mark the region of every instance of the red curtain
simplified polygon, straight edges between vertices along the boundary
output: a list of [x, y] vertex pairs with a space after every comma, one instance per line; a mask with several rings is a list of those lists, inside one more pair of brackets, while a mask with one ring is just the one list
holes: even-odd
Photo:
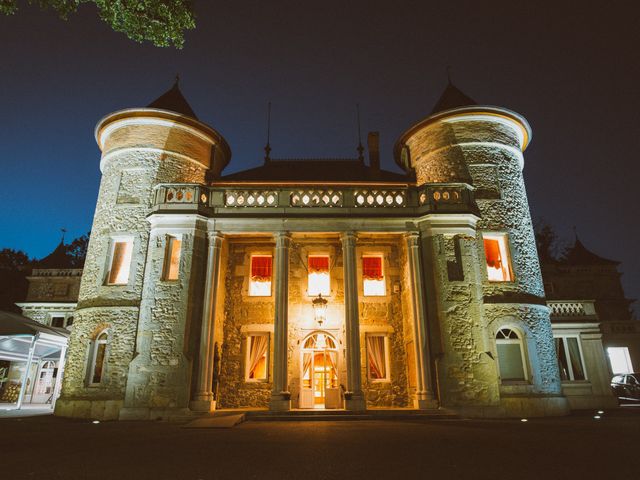
[[363, 278], [369, 280], [383, 280], [382, 267], [382, 257], [362, 257], [363, 273]]
[[256, 257], [251, 258], [251, 279], [255, 281], [270, 281], [272, 276], [272, 257], [268, 256]]
[[319, 272], [322, 273], [329, 271], [329, 256], [309, 256], [308, 259], [308, 271], [311, 273], [315, 273]]
[[492, 268], [501, 268], [502, 264], [501, 256], [500, 251], [500, 245], [499, 240], [495, 239], [484, 239], [484, 246], [487, 265]]

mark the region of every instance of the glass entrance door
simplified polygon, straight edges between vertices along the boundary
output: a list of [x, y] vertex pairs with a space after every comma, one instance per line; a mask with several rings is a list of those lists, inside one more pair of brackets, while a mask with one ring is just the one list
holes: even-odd
[[338, 356], [335, 342], [332, 337], [319, 331], [306, 339], [302, 350], [300, 408], [340, 408], [337, 361]]

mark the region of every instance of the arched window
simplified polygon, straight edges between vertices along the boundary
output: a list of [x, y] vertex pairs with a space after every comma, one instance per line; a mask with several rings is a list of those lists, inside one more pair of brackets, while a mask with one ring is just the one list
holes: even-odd
[[496, 335], [496, 344], [497, 348], [500, 377], [502, 381], [523, 381], [527, 379], [526, 373], [524, 351], [521, 339], [517, 332], [509, 328], [501, 328]]
[[106, 350], [108, 342], [108, 330], [104, 330], [98, 334], [92, 344], [90, 359], [90, 364], [88, 382], [91, 385], [97, 385], [103, 382], [106, 357]]

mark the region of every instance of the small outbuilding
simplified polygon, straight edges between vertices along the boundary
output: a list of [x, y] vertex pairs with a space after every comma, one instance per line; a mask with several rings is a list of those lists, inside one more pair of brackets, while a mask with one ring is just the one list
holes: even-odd
[[62, 382], [63, 369], [68, 341], [69, 333], [66, 329], [48, 326], [18, 314], [0, 310], [0, 409], [8, 410], [21, 409], [28, 405], [54, 408], [56, 400], [59, 395]]

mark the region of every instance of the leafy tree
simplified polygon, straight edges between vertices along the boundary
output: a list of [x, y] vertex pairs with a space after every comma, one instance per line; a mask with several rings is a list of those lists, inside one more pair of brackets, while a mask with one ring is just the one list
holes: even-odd
[[66, 245], [66, 255], [69, 259], [72, 268], [82, 268], [86, 257], [89, 240], [90, 231], [88, 233], [79, 237], [75, 239], [68, 245]]
[[[76, 12], [80, 4], [92, 3], [96, 5], [100, 18], [114, 30], [125, 34], [131, 39], [137, 42], [150, 41], [156, 46], [165, 47], [173, 45], [177, 48], [181, 48], [184, 44], [184, 31], [195, 28], [195, 17], [192, 0], [27, 0], [31, 4], [36, 3], [42, 8], [50, 8], [56, 11], [62, 19], [67, 19], [69, 15]], [[18, 0], [0, 0], [0, 13], [13, 14], [18, 10]]]

